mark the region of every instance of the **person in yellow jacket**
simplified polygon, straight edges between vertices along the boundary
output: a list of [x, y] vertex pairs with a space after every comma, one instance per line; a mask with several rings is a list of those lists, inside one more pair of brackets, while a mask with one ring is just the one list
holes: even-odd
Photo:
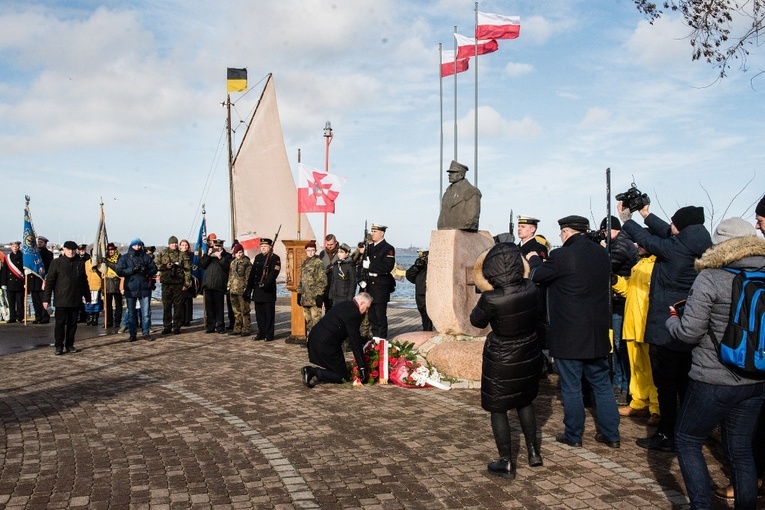
[[634, 417], [649, 417], [648, 426], [656, 426], [660, 421], [657, 389], [654, 383], [649, 355], [649, 344], [643, 343], [649, 302], [650, 281], [656, 258], [638, 245], [638, 252], [641, 258], [631, 271], [630, 278], [613, 275], [613, 289], [625, 298], [624, 321], [622, 331], [622, 338], [626, 343], [630, 366], [630, 379], [629, 392], [632, 400], [628, 406], [619, 408], [619, 415]]
[[98, 326], [98, 318], [102, 308], [102, 296], [101, 296], [103, 284], [101, 275], [96, 266], [92, 265], [90, 258], [81, 262], [84, 264], [85, 274], [88, 282], [88, 286], [91, 296], [91, 301], [85, 305], [86, 325], [91, 326]]

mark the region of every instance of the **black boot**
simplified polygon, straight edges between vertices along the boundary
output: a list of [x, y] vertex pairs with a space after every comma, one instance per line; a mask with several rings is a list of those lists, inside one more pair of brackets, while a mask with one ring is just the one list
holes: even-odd
[[516, 472], [516, 465], [509, 459], [504, 458], [500, 458], [499, 460], [492, 462], [488, 463], [488, 471], [492, 474], [511, 480], [515, 478]]
[[528, 462], [529, 466], [533, 467], [542, 466], [543, 462], [541, 455], [540, 450], [538, 445], [534, 443], [527, 443], [528, 458]]

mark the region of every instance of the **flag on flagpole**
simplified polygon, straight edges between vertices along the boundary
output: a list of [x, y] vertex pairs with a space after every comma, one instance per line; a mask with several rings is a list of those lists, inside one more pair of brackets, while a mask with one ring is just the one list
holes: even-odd
[[227, 92], [243, 92], [247, 90], [247, 69], [227, 68]]
[[457, 42], [457, 59], [472, 57], [475, 56], [477, 50], [477, 55], [481, 55], [493, 52], [498, 50], [498, 43], [493, 39], [478, 40], [476, 45], [476, 40], [456, 33], [453, 34]]
[[29, 208], [30, 197], [26, 195], [26, 203], [24, 213], [24, 227], [23, 232], [22, 255], [24, 274], [33, 274], [44, 280], [45, 278], [45, 267], [41, 255], [37, 246], [37, 240], [35, 230], [33, 225]]
[[[455, 52], [452, 50], [442, 51], [441, 62], [441, 78], [455, 74]], [[467, 58], [456, 59], [456, 73], [467, 71], [469, 66], [468, 65], [469, 59]]]
[[200, 268], [199, 263], [202, 256], [207, 253], [208, 249], [207, 241], [206, 218], [203, 213], [202, 223], [201, 223], [195, 248], [195, 251], [192, 257], [192, 278], [195, 294], [198, 294], [201, 289], [201, 284], [204, 274], [204, 270]]
[[479, 39], [514, 39], [519, 37], [520, 31], [520, 16], [506, 16], [490, 13], [485, 13], [478, 11], [475, 37]]
[[298, 213], [318, 212], [335, 213], [335, 201], [346, 179], [340, 176], [315, 169], [299, 162], [298, 205]]
[[101, 275], [106, 276], [108, 268], [106, 264], [106, 259], [108, 255], [107, 248], [109, 242], [106, 228], [104, 208], [103, 209], [103, 201], [100, 205], [100, 217], [97, 232], [93, 246], [93, 252], [90, 260], [93, 267], [97, 268]]

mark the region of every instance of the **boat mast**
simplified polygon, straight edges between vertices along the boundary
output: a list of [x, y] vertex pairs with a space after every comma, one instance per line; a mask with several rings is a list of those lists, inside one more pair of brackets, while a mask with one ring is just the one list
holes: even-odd
[[226, 103], [227, 107], [227, 131], [228, 153], [229, 184], [230, 206], [231, 241], [233, 242], [235, 238], [236, 227], [234, 195], [233, 172], [233, 152], [231, 134], [232, 130], [231, 125], [231, 107], [230, 94], [227, 94], [227, 99]]

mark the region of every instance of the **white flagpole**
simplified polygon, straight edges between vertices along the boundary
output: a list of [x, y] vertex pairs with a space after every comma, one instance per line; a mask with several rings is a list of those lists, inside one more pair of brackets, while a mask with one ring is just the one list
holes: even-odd
[[[457, 139], [458, 137], [457, 120], [457, 59], [458, 47], [456, 38], [454, 38], [454, 108], [454, 160], [457, 161]], [[454, 26], [454, 33], [456, 34], [457, 30], [457, 26]]]
[[439, 61], [438, 74], [439, 78], [440, 118], [440, 125], [439, 154], [440, 156], [438, 173], [440, 186], [438, 199], [440, 204], [441, 197], [443, 194], [443, 174], [442, 170], [443, 166], [443, 141], [444, 137], [443, 124], [444, 117], [443, 112], [443, 88], [442, 65], [442, 43], [439, 43]]
[[476, 0], [475, 5], [475, 22], [474, 29], [475, 51], [475, 89], [474, 94], [475, 94], [474, 117], [474, 186], [478, 187], [478, 60], [479, 62], [478, 53], [478, 40], [476, 36], [476, 32], [478, 23], [477, 15], [478, 11], [478, 3]]

